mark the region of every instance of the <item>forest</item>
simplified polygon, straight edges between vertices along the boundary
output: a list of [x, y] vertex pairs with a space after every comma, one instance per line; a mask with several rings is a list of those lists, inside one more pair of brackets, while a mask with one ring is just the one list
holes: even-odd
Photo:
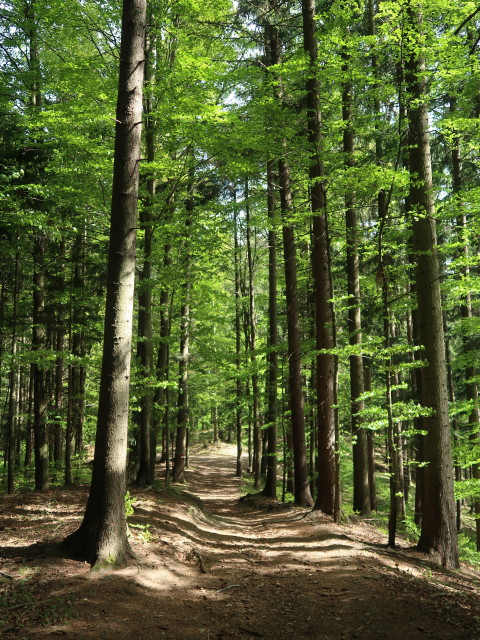
[[340, 528], [353, 523], [370, 527], [392, 553], [407, 543], [446, 571], [480, 566], [480, 423], [477, 361], [480, 345], [480, 8], [472, 1], [418, 0], [123, 0], [123, 4], [106, 0], [1, 0], [0, 9], [0, 433], [2, 501], [13, 509], [14, 499], [50, 500], [52, 492], [85, 491], [76, 528], [62, 529], [62, 553], [94, 567], [126, 566], [134, 556], [127, 519], [134, 511], [132, 494], [188, 499], [194, 465], [211, 451], [230, 452], [232, 468], [211, 483], [233, 483], [245, 502], [265, 509], [302, 511]]

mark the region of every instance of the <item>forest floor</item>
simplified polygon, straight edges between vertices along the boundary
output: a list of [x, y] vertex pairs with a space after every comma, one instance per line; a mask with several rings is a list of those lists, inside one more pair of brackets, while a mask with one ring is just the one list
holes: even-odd
[[305, 639], [328, 640], [356, 639], [375, 640], [480, 640], [480, 574], [465, 566], [460, 573], [444, 571], [403, 542], [396, 551], [386, 549], [384, 535], [370, 523], [359, 521], [338, 525], [319, 513], [266, 501], [239, 501], [243, 481], [234, 477], [235, 449], [226, 445], [192, 454], [185, 487], [168, 490], [132, 490], [134, 514], [129, 517], [131, 544], [137, 558], [127, 568], [93, 573], [88, 565], [52, 555], [46, 542], [58, 542], [79, 525], [88, 489], [52, 489], [42, 494], [27, 492], [3, 498], [0, 511], [0, 636], [7, 638], [85, 640], [89, 639], [182, 640], [268, 640]]

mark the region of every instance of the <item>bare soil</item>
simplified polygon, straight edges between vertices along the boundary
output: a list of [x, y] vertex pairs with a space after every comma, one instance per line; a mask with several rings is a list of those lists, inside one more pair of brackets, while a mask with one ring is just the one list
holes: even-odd
[[94, 573], [88, 565], [58, 557], [50, 543], [58, 542], [79, 525], [88, 489], [50, 490], [43, 494], [25, 493], [4, 498], [0, 507], [0, 635], [6, 638], [85, 640], [89, 639], [176, 640], [277, 640], [296, 639], [336, 640], [357, 638], [372, 640], [480, 640], [480, 574], [466, 567], [456, 573], [443, 570], [403, 542], [399, 550], [386, 550], [384, 536], [370, 524], [361, 521], [340, 526], [318, 513], [261, 500], [240, 500], [241, 480], [234, 477], [235, 457], [234, 448], [226, 445], [192, 454], [186, 487], [164, 491], [132, 490], [134, 513], [129, 519], [131, 544], [137, 558], [125, 569]]

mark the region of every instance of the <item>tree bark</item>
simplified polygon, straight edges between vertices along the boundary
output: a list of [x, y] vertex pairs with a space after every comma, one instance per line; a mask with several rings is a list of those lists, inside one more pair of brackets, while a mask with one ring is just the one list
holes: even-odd
[[183, 268], [184, 268], [183, 297], [181, 311], [179, 370], [179, 379], [177, 409], [177, 423], [173, 477], [174, 482], [185, 482], [184, 471], [186, 465], [187, 449], [188, 405], [188, 371], [189, 349], [190, 315], [191, 267], [190, 243], [191, 235], [191, 228], [194, 205], [193, 195], [194, 185], [193, 169], [190, 169], [188, 192], [186, 204], [185, 237], [185, 254]]
[[283, 237], [287, 316], [290, 408], [291, 412], [291, 433], [293, 453], [294, 477], [294, 491], [295, 503], [304, 507], [310, 507], [314, 505], [309, 486], [309, 474], [307, 461], [305, 437], [305, 426], [300, 336], [296, 266], [296, 252], [293, 226], [287, 222], [291, 209], [290, 170], [286, 159], [282, 158], [279, 162], [279, 175], [282, 211], [284, 222], [282, 231]]
[[[458, 241], [461, 247], [460, 256], [464, 261], [462, 272], [463, 277], [467, 280], [470, 276], [469, 262], [470, 248], [467, 238], [468, 224], [466, 212], [459, 199], [463, 184], [460, 138], [456, 136], [451, 153], [452, 161], [452, 190], [457, 199], [457, 205], [461, 208], [461, 212], [457, 217], [457, 229]], [[469, 417], [469, 424], [470, 438], [474, 445], [480, 442], [480, 419], [478, 386], [476, 380], [476, 367], [470, 363], [465, 369], [466, 391], [466, 396], [472, 407]], [[468, 361], [472, 364], [474, 359], [475, 347], [472, 343], [472, 338], [469, 325], [471, 324], [474, 317], [470, 292], [467, 291], [461, 305], [461, 314], [463, 326], [462, 334], [463, 352], [469, 355]], [[480, 502], [477, 498], [474, 502], [474, 510], [477, 517], [476, 522], [476, 550], [480, 552]], [[472, 465], [472, 477], [480, 481], [480, 464], [476, 463]], [[457, 509], [457, 531], [460, 527], [460, 508], [458, 504]], [[455, 100], [450, 98], [450, 110], [455, 111], [456, 107]], [[455, 468], [457, 479], [461, 479], [461, 469]]]
[[[165, 462], [167, 457], [169, 430], [169, 426], [167, 410], [167, 390], [165, 386], [168, 379], [169, 367], [170, 311], [171, 307], [169, 289], [163, 284], [160, 294], [160, 343], [158, 349], [156, 367], [157, 387], [154, 396], [154, 409], [152, 435], [150, 450], [152, 470], [155, 468], [158, 433], [162, 430], [162, 461]], [[164, 245], [163, 263], [164, 273], [170, 269], [172, 245], [168, 240]], [[168, 212], [173, 205], [174, 194], [172, 193], [167, 200]]]
[[267, 203], [269, 223], [268, 239], [269, 253], [269, 270], [268, 337], [267, 372], [267, 435], [268, 439], [267, 446], [267, 469], [265, 485], [263, 490], [264, 496], [277, 500], [277, 390], [278, 368], [278, 357], [277, 348], [278, 344], [277, 307], [277, 268], [276, 245], [275, 216], [275, 175], [273, 161], [268, 161], [267, 166]]
[[73, 281], [74, 295], [72, 303], [75, 317], [75, 327], [72, 337], [72, 353], [74, 357], [74, 364], [72, 370], [72, 385], [73, 397], [72, 420], [72, 433], [74, 440], [74, 450], [77, 455], [83, 455], [83, 434], [85, 407], [85, 392], [86, 368], [82, 361], [86, 354], [85, 345], [85, 334], [84, 325], [86, 318], [85, 308], [86, 304], [84, 297], [85, 277], [86, 226], [82, 221], [82, 231], [76, 235], [73, 251], [74, 265], [74, 277]]
[[237, 452], [236, 461], [236, 477], [242, 477], [242, 452], [243, 446], [242, 437], [242, 413], [241, 408], [242, 392], [241, 369], [241, 315], [242, 309], [240, 279], [239, 254], [238, 229], [236, 203], [234, 197], [234, 249], [235, 293], [235, 352], [236, 374], [236, 394], [235, 417], [235, 424]]
[[26, 438], [25, 459], [24, 461], [25, 467], [29, 467], [32, 462], [32, 449], [34, 448], [33, 417], [33, 376], [33, 362], [29, 368], [28, 402], [26, 429]]
[[[62, 460], [63, 438], [63, 412], [64, 390], [64, 358], [65, 338], [64, 315], [64, 305], [60, 298], [57, 310], [56, 345], [55, 382], [55, 407], [54, 430], [54, 445], [53, 458], [57, 466], [60, 466]], [[65, 286], [64, 271], [65, 243], [62, 239], [59, 249], [59, 255], [61, 259], [60, 271], [57, 282], [57, 290], [60, 297], [62, 296]]]
[[[43, 363], [37, 354], [33, 365], [34, 417], [33, 427], [34, 437], [35, 467], [35, 489], [41, 491], [47, 489], [49, 476], [49, 457], [48, 452], [47, 419], [46, 377]], [[32, 350], [39, 353], [46, 348], [46, 333], [44, 323], [44, 305], [45, 293], [44, 238], [38, 234], [34, 242], [34, 254], [33, 327]]]
[[[376, 481], [375, 480], [375, 449], [374, 436], [372, 430], [368, 429], [367, 434], [368, 469], [369, 481], [370, 503], [371, 510], [377, 511]], [[371, 391], [371, 376], [369, 367], [365, 357], [363, 366], [364, 376], [364, 388], [366, 392]]]
[[[359, 238], [357, 215], [355, 204], [355, 192], [351, 189], [345, 194], [346, 214], [346, 239], [347, 285], [349, 299], [348, 314], [349, 344], [358, 351], [349, 357], [350, 373], [351, 417], [352, 434], [354, 438], [353, 451], [353, 509], [365, 515], [371, 512], [368, 467], [368, 459], [367, 436], [360, 413], [364, 408], [364, 403], [361, 397], [364, 391], [363, 355], [358, 352], [362, 343], [362, 329], [361, 322], [359, 252], [358, 250]], [[342, 116], [344, 127], [343, 139], [344, 163], [347, 171], [355, 166], [354, 155], [354, 143], [352, 95], [352, 85], [350, 79], [350, 66], [348, 53], [342, 53], [343, 62], [342, 68], [344, 80], [342, 95]]]
[[130, 553], [127, 538], [125, 510], [126, 466], [133, 303], [134, 293], [135, 255], [139, 169], [141, 142], [141, 124], [146, 8], [146, 0], [124, 0], [123, 5], [115, 145], [106, 305], [102, 366], [97, 428], [91, 487], [83, 521], [79, 529], [65, 539], [64, 544], [70, 553], [96, 565], [123, 564]]
[[85, 368], [81, 361], [85, 354], [84, 327], [85, 316], [83, 295], [85, 283], [85, 231], [83, 230], [76, 235], [72, 252], [72, 259], [74, 264], [73, 285], [73, 290], [71, 298], [71, 317], [70, 326], [71, 340], [72, 362], [69, 366], [67, 424], [65, 442], [65, 485], [69, 487], [73, 483], [71, 464], [72, 450], [81, 453], [83, 437]]
[[[156, 181], [151, 168], [149, 172], [146, 180], [147, 194], [144, 204], [140, 209], [140, 223], [144, 231], [143, 252], [143, 265], [138, 286], [138, 332], [137, 355], [141, 369], [142, 387], [140, 394], [140, 409], [138, 417], [138, 430], [139, 446], [138, 469], [135, 481], [137, 485], [144, 487], [153, 483], [155, 466], [151, 464], [153, 459], [150, 453], [153, 412], [153, 395], [151, 381], [153, 369], [152, 318], [152, 291], [151, 272], [153, 231], [152, 212], [155, 200]], [[147, 36], [147, 44], [145, 52], [144, 91], [146, 95], [145, 106], [145, 121], [147, 162], [152, 163], [155, 159], [155, 124], [153, 114], [152, 84], [153, 80], [152, 45]]]
[[331, 351], [334, 347], [334, 317], [332, 300], [326, 195], [322, 180], [324, 172], [322, 153], [321, 113], [319, 98], [319, 84], [317, 75], [318, 55], [316, 36], [315, 17], [316, 13], [315, 0], [302, 0], [302, 8], [304, 48], [309, 57], [310, 64], [306, 84], [308, 138], [310, 155], [309, 162], [310, 194], [313, 226], [312, 261], [314, 283], [316, 364], [316, 398], [318, 431], [317, 492], [315, 507], [332, 516], [335, 509], [335, 415], [334, 411], [335, 399], [335, 367], [334, 356]]
[[249, 307], [248, 311], [249, 325], [249, 342], [250, 360], [252, 368], [251, 381], [252, 379], [253, 411], [252, 456], [252, 467], [254, 484], [254, 488], [258, 488], [260, 483], [260, 460], [261, 450], [259, 395], [259, 388], [256, 355], [256, 319], [255, 310], [253, 257], [251, 243], [251, 229], [250, 208], [248, 188], [248, 178], [245, 183], [245, 205], [246, 227], [247, 256], [248, 278], [248, 295]]
[[[424, 503], [421, 534], [418, 546], [420, 550], [434, 555], [446, 567], [455, 568], [459, 566], [455, 517], [455, 510], [448, 402], [447, 379], [440, 285], [440, 273], [437, 247], [427, 107], [425, 60], [422, 54], [411, 52], [407, 55], [406, 78], [408, 92], [411, 97], [408, 110], [409, 130], [409, 157], [411, 176], [409, 195], [412, 219], [413, 247], [416, 263], [415, 269], [420, 342], [423, 346], [424, 358], [428, 363], [422, 370], [422, 398], [424, 406], [432, 411], [432, 415], [423, 419], [427, 434], [425, 438]], [[422, 14], [410, 2], [407, 7], [407, 16], [411, 34], [416, 37], [422, 30]]]
[[7, 420], [7, 493], [11, 494], [14, 490], [15, 447], [17, 419], [18, 411], [18, 378], [16, 357], [17, 351], [17, 332], [18, 310], [19, 284], [19, 252], [17, 249], [15, 257], [13, 293], [12, 326], [11, 345], [11, 362], [9, 376], [9, 396]]
[[[289, 368], [289, 380], [288, 384], [291, 416], [291, 439], [293, 451], [294, 483], [294, 493], [295, 503], [301, 506], [310, 507], [314, 505], [309, 486], [309, 473], [305, 437], [305, 423], [303, 389], [301, 361], [301, 347], [298, 304], [296, 253], [294, 230], [293, 226], [289, 219], [292, 208], [292, 200], [290, 174], [290, 169], [286, 156], [287, 142], [284, 138], [282, 145], [282, 156], [278, 162], [281, 209], [283, 224], [282, 230], [284, 257], [285, 285], [287, 312], [288, 358]], [[271, 26], [268, 36], [270, 43], [270, 56], [269, 65], [277, 65], [280, 61], [280, 41], [277, 27]], [[284, 102], [282, 79], [276, 76], [276, 97], [280, 104]]]

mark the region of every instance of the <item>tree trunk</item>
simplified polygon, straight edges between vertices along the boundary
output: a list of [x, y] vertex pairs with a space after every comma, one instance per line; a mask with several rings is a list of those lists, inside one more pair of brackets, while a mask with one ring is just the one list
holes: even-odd
[[317, 74], [318, 56], [315, 20], [315, 0], [302, 0], [302, 8], [304, 48], [309, 57], [310, 65], [306, 84], [308, 141], [310, 148], [309, 170], [311, 205], [313, 220], [312, 265], [313, 269], [316, 331], [315, 340], [317, 353], [316, 362], [316, 396], [318, 432], [317, 493], [315, 507], [332, 516], [335, 509], [335, 416], [334, 412], [335, 398], [335, 365], [333, 353], [319, 351], [332, 350], [334, 346], [333, 325], [334, 321], [331, 284], [328, 230], [325, 189], [322, 181], [324, 170], [322, 154], [321, 113], [319, 99], [319, 84]]
[[[451, 363], [450, 342], [446, 330], [446, 318], [444, 313], [443, 323], [444, 322], [445, 343], [445, 347], [449, 401], [452, 405], [456, 400]], [[456, 524], [457, 532], [460, 532], [462, 523], [461, 500], [457, 498], [456, 503]], [[452, 429], [454, 442], [458, 442], [458, 430], [459, 428], [457, 415], [452, 417]], [[455, 465], [455, 481], [462, 481], [462, 469], [460, 465]]]
[[[303, 387], [301, 363], [301, 346], [298, 305], [296, 251], [293, 225], [289, 220], [292, 208], [292, 200], [289, 165], [286, 156], [287, 142], [284, 138], [282, 145], [282, 158], [278, 161], [281, 207], [283, 222], [282, 233], [283, 239], [287, 318], [289, 381], [288, 385], [290, 401], [291, 421], [291, 436], [293, 452], [294, 478], [294, 491], [295, 503], [301, 506], [310, 507], [314, 505], [309, 486], [309, 474], [305, 438], [305, 425]], [[280, 42], [277, 27], [271, 27], [270, 37], [271, 55], [270, 64], [275, 65], [280, 62]], [[281, 79], [277, 77], [277, 98], [279, 102], [283, 103], [283, 89]]]
[[73, 249], [74, 272], [72, 308], [74, 316], [74, 328], [72, 332], [72, 353], [74, 362], [72, 368], [72, 392], [73, 396], [72, 407], [72, 425], [71, 436], [74, 440], [74, 450], [77, 455], [83, 454], [83, 429], [85, 406], [85, 392], [86, 370], [82, 360], [85, 355], [85, 339], [84, 324], [86, 320], [86, 302], [84, 298], [85, 274], [86, 228], [83, 222], [83, 227], [81, 232], [77, 234]]
[[[372, 431], [370, 428], [367, 432], [367, 444], [368, 466], [370, 501], [371, 510], [377, 510], [376, 484], [375, 477], [375, 455], [374, 436]], [[371, 378], [370, 369], [368, 365], [368, 362], [364, 356], [363, 373], [364, 371], [364, 389], [366, 392], [371, 391]]]
[[[352, 434], [354, 438], [353, 451], [353, 508], [364, 516], [371, 511], [368, 469], [368, 459], [367, 436], [360, 413], [364, 408], [364, 403], [361, 397], [364, 392], [364, 382], [363, 359], [362, 354], [358, 352], [361, 347], [362, 339], [360, 292], [359, 254], [358, 249], [359, 237], [357, 214], [355, 203], [355, 194], [352, 189], [345, 195], [346, 213], [346, 246], [347, 268], [347, 284], [349, 300], [348, 313], [349, 345], [357, 349], [357, 353], [349, 356], [350, 373], [351, 420]], [[342, 93], [342, 116], [344, 127], [343, 139], [344, 163], [347, 171], [355, 166], [354, 155], [354, 133], [352, 123], [352, 87], [350, 79], [350, 71], [349, 56], [344, 52], [342, 69], [345, 80]]]
[[83, 298], [85, 283], [85, 231], [84, 229], [76, 235], [72, 253], [72, 260], [74, 264], [73, 289], [71, 300], [71, 319], [70, 323], [72, 362], [69, 367], [67, 424], [65, 442], [65, 485], [70, 486], [73, 482], [71, 464], [72, 451], [75, 450], [77, 454], [81, 453], [83, 436], [85, 369], [81, 359], [85, 356], [84, 339], [85, 303]]
[[[164, 386], [168, 379], [169, 367], [170, 311], [171, 307], [169, 291], [167, 287], [163, 286], [160, 293], [160, 342], [158, 350], [156, 368], [157, 387], [154, 396], [154, 409], [152, 433], [152, 439], [150, 448], [151, 462], [152, 469], [155, 468], [158, 433], [162, 430], [162, 451], [161, 458], [165, 463], [168, 446], [169, 428], [169, 423], [167, 419], [167, 390]], [[167, 241], [164, 247], [163, 263], [164, 271], [167, 273], [171, 266], [171, 252], [172, 248], [171, 243]], [[174, 198], [172, 193], [168, 200], [169, 208], [173, 205]]]
[[[153, 484], [155, 466], [151, 464], [152, 460], [150, 453], [153, 406], [153, 395], [151, 381], [153, 369], [152, 318], [152, 293], [151, 270], [153, 233], [152, 212], [155, 200], [156, 181], [150, 168], [147, 178], [147, 196], [143, 205], [140, 209], [140, 223], [144, 231], [143, 254], [143, 265], [138, 286], [138, 332], [137, 355], [141, 369], [142, 387], [140, 394], [140, 410], [138, 416], [138, 436], [139, 446], [138, 469], [135, 481], [138, 486], [144, 487]], [[145, 119], [147, 162], [152, 163], [155, 159], [155, 123], [153, 117], [153, 102], [152, 93], [153, 71], [151, 42], [148, 42], [145, 52], [144, 91], [147, 95], [145, 102]]]
[[237, 454], [236, 459], [236, 477], [242, 477], [242, 451], [243, 447], [242, 438], [242, 414], [241, 407], [242, 393], [241, 370], [241, 300], [240, 279], [239, 256], [239, 250], [236, 206], [234, 200], [234, 259], [235, 281], [235, 328], [236, 382], [236, 397], [235, 414]]
[[64, 543], [69, 552], [97, 565], [122, 564], [129, 556], [124, 500], [125, 494], [131, 346], [134, 285], [139, 165], [141, 144], [141, 123], [146, 5], [145, 0], [124, 0], [123, 5], [120, 57], [120, 69], [117, 108], [108, 272], [102, 367], [95, 451], [91, 487], [83, 521], [79, 529], [65, 539]]
[[219, 441], [218, 418], [218, 411], [216, 406], [212, 406], [210, 412], [211, 416], [211, 420], [213, 432], [213, 445], [217, 445]]
[[[396, 547], [396, 538], [397, 526], [404, 510], [401, 504], [403, 497], [400, 487], [400, 466], [399, 461], [400, 453], [397, 440], [395, 436], [395, 427], [393, 415], [392, 376], [392, 359], [389, 354], [386, 359], [385, 374], [385, 401], [387, 416], [387, 451], [390, 479], [389, 485], [390, 493], [390, 505], [388, 525], [388, 546], [392, 548]], [[383, 319], [384, 349], [388, 355], [391, 348], [391, 333], [390, 312], [388, 294], [388, 277], [382, 243], [383, 224], [379, 234], [379, 271], [381, 275], [382, 285]], [[385, 221], [384, 217], [380, 220]]]
[[11, 362], [9, 376], [9, 396], [7, 422], [7, 494], [13, 493], [14, 489], [15, 446], [18, 409], [18, 380], [16, 356], [17, 350], [17, 331], [18, 309], [19, 285], [19, 252], [17, 249], [15, 257], [13, 292], [12, 327], [11, 344]]
[[251, 230], [250, 209], [248, 187], [248, 178], [245, 184], [245, 204], [246, 226], [247, 257], [248, 277], [248, 292], [249, 310], [248, 314], [249, 322], [249, 347], [252, 370], [253, 418], [252, 449], [252, 467], [254, 483], [254, 488], [258, 488], [260, 483], [260, 450], [261, 446], [260, 429], [259, 390], [256, 356], [256, 324], [254, 290], [253, 257], [251, 245]]
[[[424, 406], [432, 410], [432, 415], [422, 420], [427, 433], [425, 440], [424, 500], [421, 536], [418, 546], [421, 551], [434, 554], [445, 567], [455, 568], [459, 567], [455, 514], [448, 400], [447, 379], [440, 285], [440, 273], [437, 249], [427, 106], [425, 61], [423, 55], [412, 52], [407, 57], [407, 89], [411, 98], [408, 111], [409, 127], [409, 156], [411, 176], [409, 197], [412, 216], [413, 246], [416, 262], [415, 268], [420, 342], [424, 349], [424, 358], [428, 364], [422, 369], [422, 398]], [[410, 2], [406, 8], [412, 36], [416, 38], [421, 30], [422, 16]]]
[[[476, 368], [473, 364], [475, 349], [472, 339], [471, 330], [471, 324], [474, 317], [470, 292], [467, 292], [461, 304], [461, 313], [463, 326], [462, 335], [463, 349], [464, 353], [470, 355], [468, 362], [472, 363], [465, 367], [466, 397], [472, 407], [469, 418], [469, 425], [470, 437], [474, 445], [480, 440], [480, 415], [478, 403], [479, 399], [478, 386], [476, 380]], [[463, 275], [464, 279], [468, 281], [470, 276], [469, 263], [470, 250], [468, 240], [468, 224], [465, 209], [458, 199], [457, 204], [461, 209], [461, 213], [457, 218], [457, 227], [458, 241], [461, 247], [460, 258], [464, 260]], [[460, 138], [456, 136], [452, 150], [452, 185], [454, 195], [459, 198], [463, 184]], [[480, 519], [476, 519], [476, 541], [477, 551], [480, 551]], [[480, 480], [480, 465], [476, 462], [472, 467], [472, 475], [474, 479]], [[476, 515], [480, 515], [480, 499], [476, 499], [473, 504]], [[460, 530], [460, 507], [457, 503], [457, 530]], [[450, 110], [454, 112], [456, 108], [455, 99], [450, 98]], [[461, 469], [455, 468], [457, 479], [461, 478]]]
[[32, 449], [34, 448], [33, 419], [33, 383], [34, 379], [33, 372], [33, 362], [29, 368], [28, 402], [26, 429], [26, 438], [25, 459], [24, 461], [25, 467], [29, 467], [32, 462]]
[[[57, 314], [56, 341], [56, 351], [57, 353], [55, 367], [55, 407], [54, 430], [54, 445], [53, 458], [57, 466], [60, 466], [62, 459], [63, 437], [63, 411], [64, 389], [64, 361], [63, 354], [65, 346], [64, 305], [60, 299], [58, 306]], [[59, 248], [59, 255], [62, 259], [57, 284], [57, 291], [61, 298], [65, 287], [65, 281], [63, 273], [65, 268], [64, 260], [65, 252], [65, 242], [62, 241]]]
[[269, 275], [268, 334], [267, 373], [267, 421], [268, 425], [267, 434], [268, 439], [267, 448], [267, 471], [265, 485], [262, 494], [276, 501], [277, 497], [276, 485], [277, 481], [277, 394], [278, 360], [277, 346], [278, 342], [277, 309], [277, 268], [275, 218], [275, 175], [273, 161], [268, 161], [267, 166], [267, 200], [268, 216], [270, 225], [268, 233], [269, 259]]
[[68, 368], [68, 389], [67, 414], [67, 420], [65, 438], [64, 477], [64, 483], [67, 488], [73, 484], [72, 471], [72, 455], [73, 433], [73, 381], [73, 365], [70, 364]]
[[284, 258], [286, 289], [289, 376], [289, 384], [291, 419], [291, 433], [293, 453], [294, 475], [294, 491], [295, 503], [304, 507], [312, 507], [313, 503], [309, 487], [309, 475], [306, 452], [304, 406], [301, 361], [301, 348], [298, 306], [298, 300], [296, 266], [296, 251], [293, 226], [286, 222], [291, 211], [290, 173], [286, 159], [282, 158], [279, 162], [279, 172], [282, 212], [284, 220], [283, 233]]
[[177, 407], [177, 423], [173, 477], [174, 482], [185, 482], [184, 471], [186, 463], [187, 449], [188, 403], [188, 370], [189, 348], [190, 315], [191, 267], [190, 243], [192, 218], [194, 207], [193, 193], [194, 185], [193, 169], [191, 169], [189, 177], [188, 194], [186, 204], [187, 216], [185, 222], [185, 254], [183, 267], [184, 269], [183, 298], [181, 310], [180, 343], [179, 368], [179, 381]]
[[[35, 466], [35, 489], [41, 491], [48, 488], [49, 464], [47, 428], [46, 420], [47, 415], [46, 378], [43, 361], [42, 363], [37, 355], [33, 364], [34, 416], [33, 426], [34, 436]], [[46, 348], [46, 335], [44, 321], [45, 278], [44, 269], [44, 238], [38, 235], [34, 243], [34, 284], [33, 297], [34, 301], [33, 308], [33, 333], [32, 350], [39, 353]]]

